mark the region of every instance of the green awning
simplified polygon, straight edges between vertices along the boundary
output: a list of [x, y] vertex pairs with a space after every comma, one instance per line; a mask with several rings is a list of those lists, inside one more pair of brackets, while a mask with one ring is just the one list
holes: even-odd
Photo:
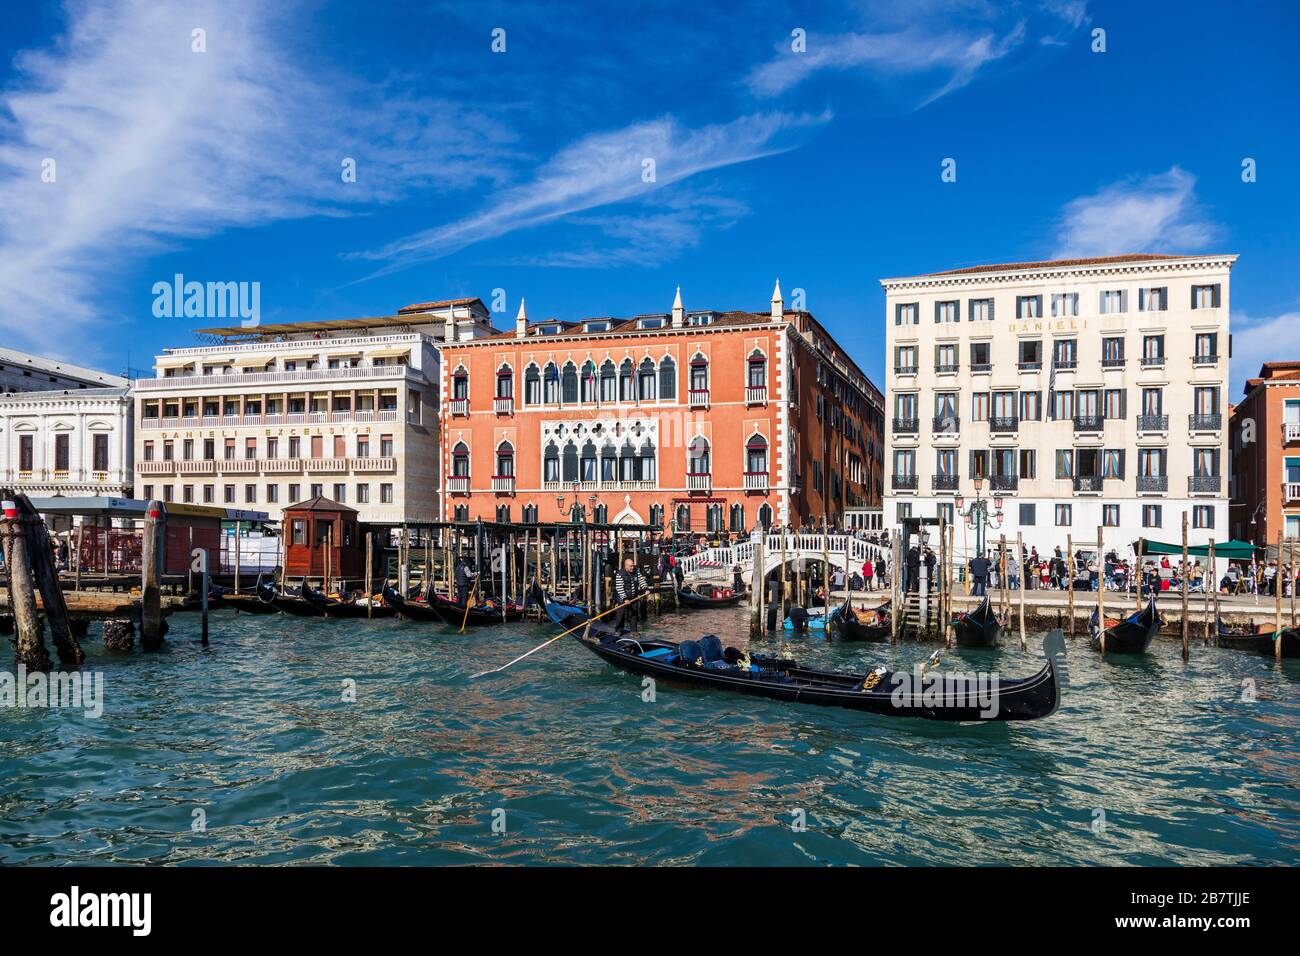
[[[1248, 542], [1237, 540], [1229, 540], [1215, 545], [1216, 558], [1235, 560], [1250, 560], [1256, 553], [1256, 547]], [[1132, 545], [1136, 554], [1140, 546], [1143, 556], [1156, 555], [1182, 555], [1182, 544], [1171, 544], [1145, 539], [1140, 539]], [[1208, 546], [1188, 547], [1189, 556], [1208, 557]]]

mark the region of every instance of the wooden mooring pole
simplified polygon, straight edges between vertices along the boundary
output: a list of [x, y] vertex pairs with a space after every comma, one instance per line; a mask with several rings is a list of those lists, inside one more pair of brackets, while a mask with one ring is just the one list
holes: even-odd
[[1275, 659], [1281, 660], [1283, 643], [1281, 639], [1282, 623], [1282, 610], [1283, 576], [1282, 559], [1283, 531], [1280, 527], [1277, 534], [1277, 570], [1274, 578], [1275, 600], [1275, 618], [1274, 643]]
[[1182, 618], [1181, 625], [1182, 647], [1182, 654], [1184, 661], [1188, 661], [1190, 653], [1189, 637], [1190, 633], [1189, 610], [1189, 581], [1190, 573], [1188, 539], [1188, 516], [1185, 509], [1182, 513], [1181, 530], [1182, 557], [1181, 580], [1181, 610]]
[[0, 523], [0, 542], [3, 546], [4, 561], [9, 580], [9, 603], [15, 622], [17, 663], [29, 670], [49, 671], [52, 662], [44, 641], [44, 628], [37, 611], [30, 555], [14, 493], [7, 490], [1, 493], [3, 497], [3, 519]]
[[1023, 562], [1023, 533], [1018, 531], [1016, 540], [1017, 554], [1017, 559], [1020, 563], [1020, 573], [1018, 577], [1019, 631], [1021, 649], [1025, 650], [1027, 646], [1025, 615], [1025, 568]]
[[1105, 652], [1105, 636], [1104, 585], [1103, 565], [1101, 561], [1103, 550], [1103, 526], [1097, 526], [1097, 546], [1096, 557], [1098, 569], [1097, 610], [1100, 638], [1100, 649], [1103, 656]]
[[147, 652], [154, 652], [162, 648], [162, 624], [160, 582], [166, 517], [162, 502], [155, 499], [148, 502], [144, 521], [142, 546], [141, 631], [141, 648]]
[[1066, 565], [1068, 576], [1069, 637], [1073, 638], [1075, 631], [1074, 575], [1074, 567], [1072, 535], [1067, 534], [1067, 546]]

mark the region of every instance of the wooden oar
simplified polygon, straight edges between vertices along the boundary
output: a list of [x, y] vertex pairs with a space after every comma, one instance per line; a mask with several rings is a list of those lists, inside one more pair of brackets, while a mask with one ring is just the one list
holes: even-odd
[[567, 630], [500, 667], [473, 674], [470, 679], [475, 679], [485, 675], [499, 672], [507, 668], [579, 629], [587, 626], [594, 621], [614, 612], [648, 596], [649, 592], [645, 592], [639, 595], [584, 621], [580, 624]]
[[471, 593], [467, 600], [461, 626], [458, 633], [464, 633], [467, 621], [468, 614], [476, 595], [477, 585], [477, 579], [472, 586]]

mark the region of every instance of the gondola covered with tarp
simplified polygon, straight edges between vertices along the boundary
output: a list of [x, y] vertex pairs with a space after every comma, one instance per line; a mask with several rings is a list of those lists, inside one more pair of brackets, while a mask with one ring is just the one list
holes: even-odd
[[1272, 657], [1278, 656], [1278, 642], [1281, 642], [1281, 657], [1300, 657], [1300, 628], [1285, 628], [1278, 632], [1273, 623], [1268, 623], [1234, 628], [1227, 625], [1221, 620], [1216, 620], [1217, 638], [1216, 642], [1219, 647], [1253, 651]]
[[471, 605], [466, 611], [466, 604], [435, 593], [431, 592], [427, 595], [429, 605], [441, 614], [445, 622], [459, 628], [463, 621], [466, 626], [487, 626], [520, 620], [524, 609], [515, 603], [507, 603], [503, 614], [502, 606], [495, 600], [484, 601]]
[[882, 642], [888, 641], [891, 636], [891, 602], [887, 600], [874, 609], [854, 609], [848, 600], [831, 612], [830, 621], [830, 633], [843, 641]]
[[959, 614], [953, 621], [954, 640], [958, 646], [971, 647], [991, 647], [996, 646], [1001, 624], [992, 607], [990, 597], [985, 595], [982, 602], [975, 608], [970, 611]]
[[1121, 620], [1101, 619], [1100, 609], [1094, 609], [1089, 623], [1092, 647], [1105, 653], [1144, 654], [1161, 626], [1162, 621], [1153, 595], [1144, 608]]
[[705, 584], [697, 588], [687, 585], [679, 589], [678, 596], [681, 606], [689, 608], [700, 608], [734, 606], [745, 598], [745, 594], [729, 588], [724, 588]]
[[1061, 701], [1061, 674], [1066, 647], [1060, 630], [1052, 631], [1044, 641], [1045, 664], [1034, 676], [1005, 680], [995, 675], [924, 673], [920, 667], [910, 672], [892, 672], [882, 666], [862, 674], [807, 669], [791, 659], [751, 654], [734, 647], [724, 647], [716, 635], [676, 642], [619, 634], [602, 622], [590, 622], [570, 605], [548, 600], [546, 607], [549, 619], [566, 629], [577, 628], [572, 636], [591, 652], [614, 667], [674, 684], [728, 691], [780, 701], [836, 707], [898, 717], [912, 717], [942, 721], [1013, 721], [1039, 719], [1055, 712]]

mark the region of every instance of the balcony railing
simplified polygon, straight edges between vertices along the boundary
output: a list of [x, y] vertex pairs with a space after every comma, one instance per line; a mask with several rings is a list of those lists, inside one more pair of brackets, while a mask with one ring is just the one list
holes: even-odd
[[1103, 432], [1105, 419], [1099, 415], [1076, 415], [1073, 420], [1074, 427], [1074, 431], [1079, 432]]
[[1141, 359], [1141, 366], [1144, 368], [1156, 368], [1165, 366], [1166, 358], [1162, 355], [1144, 355]]
[[986, 362], [971, 362], [970, 369], [973, 374], [985, 374], [991, 372], [992, 368], [992, 363]]
[[1198, 354], [1193, 357], [1194, 365], [1199, 366], [1205, 366], [1216, 365], [1220, 357], [1216, 354]]
[[1293, 502], [1300, 501], [1300, 482], [1286, 482], [1284, 485], [1284, 498], [1288, 503]]
[[1018, 416], [994, 416], [989, 418], [990, 431], [998, 433], [1013, 433], [1018, 431], [1019, 420]]
[[183, 475], [213, 475], [216, 471], [216, 464], [214, 460], [208, 459], [200, 459], [196, 460], [183, 460], [177, 463], [177, 473]]
[[268, 372], [234, 373], [222, 375], [179, 375], [137, 379], [132, 386], [138, 391], [167, 390], [190, 390], [196, 388], [242, 389], [246, 386], [258, 384], [284, 384], [313, 381], [383, 379], [398, 378], [422, 382], [424, 376], [417, 370], [405, 365], [369, 365]]
[[686, 486], [688, 491], [707, 491], [711, 490], [712, 484], [712, 478], [711, 473], [697, 473], [688, 473], [686, 476]]
[[1054, 360], [1053, 365], [1054, 368], [1059, 371], [1074, 371], [1077, 367], [1077, 360]]
[[494, 398], [494, 413], [509, 415], [514, 413], [514, 398], [509, 396], [505, 397], [498, 396]]
[[1023, 372], [1036, 372], [1041, 370], [1042, 366], [1041, 361], [1020, 361], [1018, 364], [1018, 369]]
[[710, 402], [710, 389], [688, 389], [688, 407], [693, 408], [705, 408], [709, 406]]
[[1222, 481], [1221, 476], [1215, 475], [1213, 476], [1189, 476], [1188, 481], [1188, 491], [1193, 494], [1200, 493], [1216, 493], [1220, 492], [1222, 485]]
[[218, 463], [218, 470], [223, 474], [249, 474], [256, 473], [257, 469], [257, 463], [256, 459], [243, 458], [245, 459], [232, 458], [230, 459], [221, 459]]
[[935, 434], [947, 434], [956, 435], [960, 430], [960, 420], [958, 416], [934, 416], [932, 424], [932, 429]]
[[1115, 357], [1113, 358], [1102, 358], [1102, 369], [1115, 369], [1124, 368], [1127, 360], [1123, 357]]
[[1168, 415], [1139, 415], [1137, 418], [1137, 430], [1140, 432], [1167, 432], [1169, 427], [1169, 423]]
[[340, 457], [338, 458], [303, 458], [308, 473], [344, 473], [348, 471], [349, 459]]
[[932, 489], [935, 491], [954, 491], [958, 490], [959, 484], [959, 475], [934, 475], [932, 478]]
[[995, 492], [1013, 492], [1017, 490], [1018, 486], [1018, 475], [994, 475], [989, 477], [990, 489]]
[[918, 478], [916, 474], [894, 474], [892, 477], [892, 487], [896, 490], [909, 490], [913, 491], [917, 490], [918, 484]]
[[1140, 493], [1166, 493], [1168, 490], [1168, 479], [1167, 475], [1150, 475], [1146, 476], [1140, 475], [1136, 479], [1136, 490]]
[[895, 367], [895, 375], [916, 375], [918, 372], [918, 366], [914, 364], [910, 365], [901, 365]]
[[1287, 422], [1283, 424], [1283, 440], [1287, 443], [1300, 441], [1300, 423]]
[[355, 472], [361, 473], [390, 472], [394, 471], [396, 467], [396, 458], [391, 456], [368, 457], [353, 458], [349, 459], [351, 468]]
[[764, 405], [767, 401], [767, 390], [766, 386], [746, 386], [745, 393], [745, 401], [747, 405]]
[[744, 491], [761, 491], [766, 492], [769, 488], [769, 474], [766, 470], [759, 472], [745, 472], [744, 477]]
[[137, 471], [143, 475], [170, 475], [175, 473], [175, 462], [170, 460], [143, 460], [137, 463]]
[[1217, 414], [1193, 414], [1189, 416], [1189, 429], [1194, 432], [1201, 431], [1217, 431], [1221, 429], [1222, 415]]
[[515, 490], [515, 476], [506, 476], [494, 475], [492, 478], [492, 489], [494, 493], [498, 493], [513, 494]]
[[959, 365], [955, 363], [951, 364], [941, 363], [936, 363], [935, 368], [935, 372], [938, 374], [956, 374], [959, 368]]
[[453, 398], [448, 401], [450, 414], [454, 416], [467, 416], [469, 413], [469, 400], [466, 398]]
[[263, 474], [299, 474], [302, 470], [302, 460], [298, 458], [277, 458], [273, 459], [262, 459], [261, 467]]
[[469, 476], [451, 476], [447, 478], [447, 489], [449, 494], [468, 494], [470, 490], [470, 480]]
[[1094, 475], [1092, 476], [1075, 476], [1073, 480], [1073, 488], [1076, 493], [1101, 493], [1103, 489], [1103, 477]]
[[322, 411], [233, 415], [217, 415], [170, 417], [145, 416], [140, 419], [140, 428], [147, 430], [156, 429], [195, 428], [290, 425], [321, 423], [345, 423], [388, 422], [397, 421], [397, 411], [393, 409], [363, 409], [352, 411]]
[[919, 430], [919, 419], [913, 418], [899, 418], [895, 417], [892, 423], [892, 429], [895, 434], [916, 434]]

